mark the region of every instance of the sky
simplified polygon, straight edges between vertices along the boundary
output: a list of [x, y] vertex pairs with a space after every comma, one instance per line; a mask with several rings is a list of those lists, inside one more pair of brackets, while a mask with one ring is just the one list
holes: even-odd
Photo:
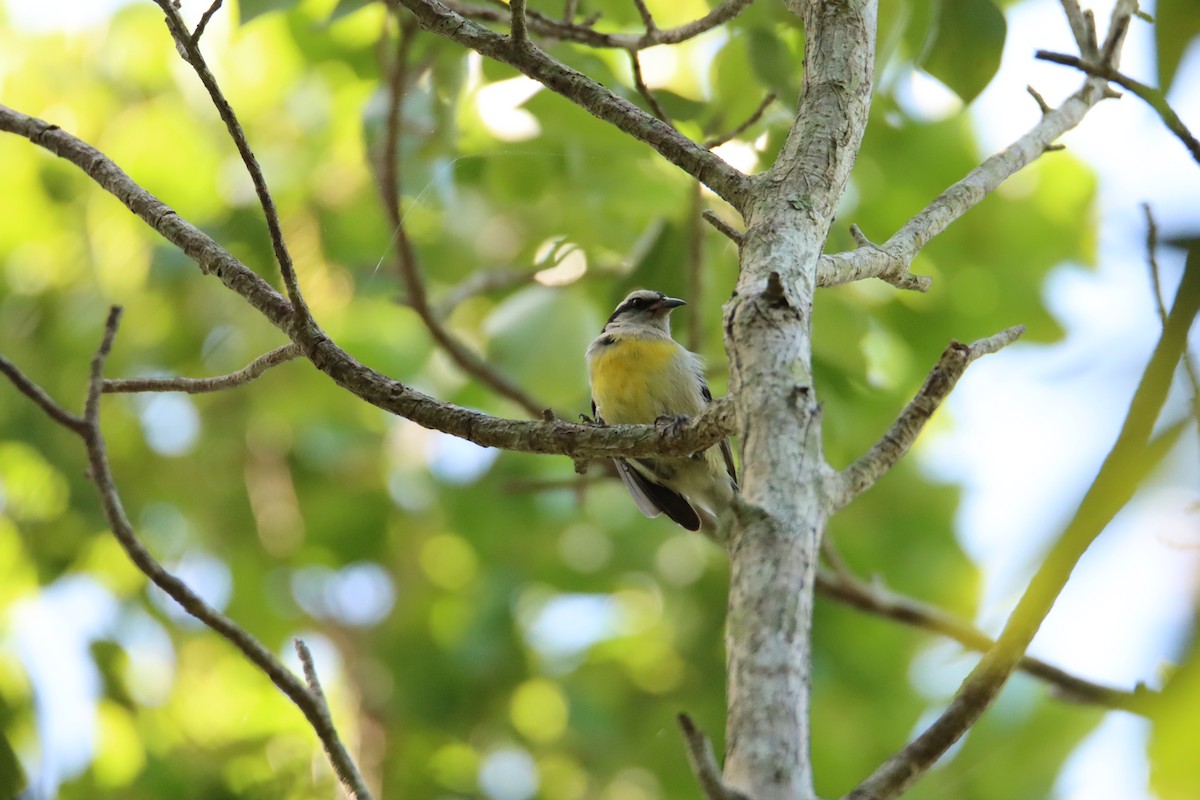
[[[972, 365], [947, 404], [954, 424], [921, 441], [914, 452], [929, 475], [965, 485], [956, 527], [964, 548], [986, 575], [979, 625], [995, 633], [1114, 440], [1135, 383], [1157, 338], [1158, 324], [1145, 261], [1142, 202], [1151, 203], [1164, 235], [1200, 229], [1200, 168], [1141, 100], [1130, 97], [1103, 103], [1062, 141], [1099, 173], [1100, 264], [1094, 269], [1065, 263], [1055, 270], [1044, 290], [1046, 301], [1067, 332], [1063, 341], [1049, 346], [1016, 345]], [[1083, 677], [1127, 687], [1144, 680], [1155, 686], [1184, 643], [1189, 609], [1200, 594], [1200, 446], [1194, 430], [1087, 553], [1030, 652]], [[116, 609], [100, 587], [82, 579], [59, 584], [13, 612], [13, 636], [0, 647], [16, 647], [34, 679], [45, 752], [32, 769], [45, 796], [92, 757], [91, 722], [78, 716], [98, 690], [98, 678], [86, 652], [87, 641], [110, 633], [118, 623]], [[1030, 0], [1011, 9], [1004, 60], [996, 79], [970, 109], [984, 155], [1003, 148], [1034, 124], [1039, 113], [1024, 88], [1033, 84], [1051, 104], [1078, 88], [1076, 72], [1032, 59], [1035, 49], [1074, 50], [1058, 2]], [[1149, 727], [1136, 716], [1114, 713], [1087, 739], [1068, 761], [1055, 788], [1055, 800], [1151, 800], [1144, 750]], [[82, 29], [101, 22], [126, 0], [6, 0], [12, 23], [31, 29]], [[356, 565], [347, 574], [308, 572], [294, 589], [315, 615], [334, 607], [347, 586], [371, 585], [379, 599], [356, 624], [368, 624], [391, 607], [390, 583], [367, 566]], [[580, 596], [551, 607], [531, 625], [531, 637], [547, 639], [546, 652], [588, 644], [560, 639], [555, 629], [580, 630], [580, 614], [591, 618], [594, 638], [613, 628], [602, 597]], [[143, 622], [127, 626], [125, 646], [142, 654], [150, 703], [171, 669], [170, 643]], [[1200, 47], [1192, 44], [1169, 100], [1194, 131], [1200, 130]], [[497, 799], [533, 769], [522, 751], [504, 751], [485, 761], [480, 785]], [[912, 111], [932, 118], [954, 112], [956, 100], [930, 78], [913, 74], [905, 99]], [[1148, 25], [1134, 21], [1125, 50], [1123, 71], [1152, 85], [1155, 81]], [[218, 559], [193, 551], [184, 561], [198, 589], [218, 600], [228, 593], [228, 575]], [[967, 663], [951, 649], [934, 646], [927, 659], [951, 665], [927, 685], [931, 708], [940, 707], [962, 676], [953, 666]], [[173, 397], [167, 394], [147, 404], [143, 424], [151, 441]], [[318, 641], [313, 646], [325, 681], [337, 673], [335, 650]], [[1165, 290], [1173, 289], [1181, 270], [1181, 256], [1161, 254]], [[451, 468], [472, 458], [470, 452], [451, 459], [447, 447], [432, 447]], [[1186, 397], [1176, 391], [1166, 414], [1179, 414]], [[1097, 17], [1107, 21], [1108, 5], [1097, 3]], [[164, 453], [187, 442], [161, 442]]]

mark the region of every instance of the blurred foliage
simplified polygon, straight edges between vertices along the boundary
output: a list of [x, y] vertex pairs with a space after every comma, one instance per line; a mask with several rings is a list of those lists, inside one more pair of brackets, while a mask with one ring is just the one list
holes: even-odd
[[[685, 708], [719, 739], [724, 711], [722, 631], [727, 562], [708, 542], [641, 517], [615, 480], [554, 489], [574, 475], [568, 459], [485, 452], [366, 407], [302, 362], [289, 362], [249, 387], [207, 396], [106, 397], [103, 423], [125, 507], [153, 552], [278, 653], [300, 634], [314, 647], [342, 732], [383, 797], [478, 797], [506, 764], [532, 765], [542, 799], [650, 800], [696, 793], [673, 717]], [[735, 282], [736, 254], [729, 242], [697, 222], [690, 179], [646, 148], [548, 92], [533, 92], [511, 71], [421, 32], [414, 39], [399, 156], [406, 218], [436, 305], [464, 280], [490, 269], [537, 273], [543, 279], [463, 300], [448, 317], [453, 331], [566, 418], [588, 409], [582, 352], [620, 295], [642, 285], [693, 298], [715, 392], [725, 387], [719, 309]], [[30, 765], [56, 753], [39, 713], [52, 675], [35, 673], [17, 645], [22, 623], [59, 588], [88, 586], [113, 607], [72, 634], [87, 647], [69, 669], [92, 677], [76, 711], [94, 735], [77, 765], [58, 774], [60, 798], [328, 798], [335, 784], [301, 715], [227, 645], [188, 620], [132, 569], [105, 529], [79, 444], [10, 388], [0, 390], [0, 669], [0, 772], [12, 772], [9, 745]], [[307, 298], [325, 329], [359, 360], [448, 401], [511, 417], [519, 411], [461, 375], [404, 305], [375, 179], [386, 111], [386, 69], [397, 35], [379, 3], [245, 0], [218, 13], [202, 43], [266, 171]], [[75, 168], [13, 136], [0, 137], [0, 341], [4, 354], [59, 400], [76, 409], [108, 305], [126, 307], [108, 375], [215, 375], [236, 369], [284, 340], [236, 296], [199, 272]], [[816, 364], [831, 462], [843, 465], [877, 438], [951, 338], [971, 339], [1022, 321], [1038, 342], [1060, 335], [1038, 292], [1053, 264], [1094, 259], [1093, 177], [1066, 153], [1043, 159], [934, 241], [913, 268], [936, 278], [936, 291], [916, 296], [870, 282], [822, 292], [816, 310]], [[195, 78], [177, 57], [152, 3], [135, 4], [85, 32], [39, 34], [0, 25], [0, 87], [6, 104], [54, 123], [90, 142], [267, 279], [278, 283], [264, 224], [238, 156]], [[842, 793], [891, 752], [942, 697], [917, 689], [908, 672], [935, 639], [821, 601], [815, 625], [814, 755], [819, 792]], [[757, 2], [718, 36], [646, 54], [647, 72], [684, 132], [698, 139], [736, 127], [771, 90], [780, 96], [725, 152], [763, 166], [783, 143], [799, 78], [800, 30], [778, 3]], [[951, 534], [957, 493], [904, 464], [830, 524], [854, 568], [971, 618], [979, 577]], [[881, 240], [981, 159], [962, 113], [932, 123], [911, 115], [884, 82], [841, 217]], [[1066, 755], [1098, 715], [1048, 700], [1043, 686], [1022, 680], [913, 797], [1044, 797]], [[993, 4], [883, 2], [881, 74], [921, 64], [969, 101], [993, 76], [1006, 29]], [[552, 54], [639, 104], [624, 54], [559, 44]], [[604, 29], [629, 30], [640, 23], [631, 2], [583, 2]], [[664, 28], [705, 14], [704, 2], [649, 3]], [[701, 236], [702, 285], [689, 278], [688, 241]], [[829, 250], [853, 246], [840, 225]], [[530, 7], [556, 15], [562, 4], [533, 1]], [[21, 780], [4, 774], [0, 794]]]

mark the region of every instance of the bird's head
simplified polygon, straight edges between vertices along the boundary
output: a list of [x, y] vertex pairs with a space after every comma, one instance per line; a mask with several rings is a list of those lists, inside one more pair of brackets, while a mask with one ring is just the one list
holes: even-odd
[[648, 327], [658, 329], [669, 333], [669, 314], [673, 309], [687, 304], [684, 300], [669, 297], [658, 291], [640, 289], [632, 292], [618, 305], [609, 319], [606, 328], [614, 325], [630, 327]]

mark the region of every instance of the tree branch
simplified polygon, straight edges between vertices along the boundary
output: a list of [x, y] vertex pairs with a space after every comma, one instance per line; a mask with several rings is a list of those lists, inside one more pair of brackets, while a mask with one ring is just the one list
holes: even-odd
[[370, 796], [352, 760], [337, 736], [320, 693], [310, 691], [254, 637], [226, 616], [210, 606], [178, 578], [163, 567], [139, 540], [125, 512], [111, 471], [99, 418], [104, 366], [114, 343], [121, 315], [121, 307], [113, 306], [109, 313], [101, 343], [92, 360], [84, 416], [77, 419], [48, 398], [45, 392], [15, 370], [7, 360], [0, 359], [4, 373], [52, 419], [78, 434], [85, 444], [90, 468], [89, 475], [98, 490], [106, 518], [116, 539], [135, 566], [188, 613], [231, 643], [268, 677], [303, 713], [323, 744], [336, 774], [350, 796], [356, 800], [370, 800]]
[[326, 697], [319, 681], [311, 653], [303, 640], [295, 638], [293, 644], [301, 663], [309, 694], [315, 703], [320, 717], [319, 721], [309, 718], [325, 749], [326, 755], [350, 797], [369, 800], [371, 795], [356, 765], [343, 745], [332, 718]]
[[1002, 151], [990, 157], [945, 191], [908, 222], [882, 245], [860, 246], [853, 251], [822, 256], [818, 265], [817, 286], [834, 286], [874, 277], [904, 288], [922, 291], [929, 286], [929, 278], [909, 275], [909, 266], [925, 244], [970, 210], [1009, 177], [1034, 161], [1064, 133], [1078, 125], [1088, 111], [1104, 97], [1104, 88], [1100, 79], [1091, 78], [1058, 108], [1048, 112], [1023, 136]]
[[668, 125], [584, 75], [560, 63], [535, 46], [519, 47], [510, 39], [464, 17], [439, 0], [388, 0], [393, 4], [398, 3], [409, 9], [424, 28], [472, 49], [483, 55], [511, 66], [583, 108], [588, 112], [652, 147], [670, 162], [699, 180], [740, 211], [746, 200], [751, 180], [745, 175]]
[[[1147, 225], [1146, 249], [1147, 253], [1147, 264], [1150, 275], [1152, 292], [1156, 310], [1161, 324], [1165, 327], [1168, 315], [1162, 292], [1161, 280], [1157, 258], [1158, 230], [1150, 205], [1143, 202], [1143, 209]], [[1191, 403], [1195, 420], [1200, 424], [1200, 373], [1190, 351], [1185, 351], [1183, 355], [1183, 364], [1191, 386], [1192, 394]]]
[[[819, 569], [817, 576], [816, 590], [818, 594], [867, 613], [951, 638], [970, 650], [984, 653], [992, 648], [995, 642], [975, 626], [938, 608], [890, 591], [876, 584], [863, 581], [847, 571]], [[1119, 709], [1146, 716], [1160, 693], [1140, 685], [1133, 692], [1089, 682], [1038, 659], [1023, 655], [1016, 668], [1048, 683], [1057, 695], [1067, 701], [1093, 704], [1112, 709]]]
[[296, 321], [288, 302], [266, 282], [199, 229], [182, 219], [170, 208], [140, 186], [97, 149], [53, 125], [0, 105], [0, 129], [17, 134], [75, 164], [151, 227], [196, 262], [204, 274], [214, 274], [296, 343], [311, 362], [339, 385], [374, 406], [414, 421], [421, 426], [472, 441], [481, 446], [528, 452], [565, 455], [578, 459], [694, 454], [728, 437], [734, 430], [731, 406], [724, 398], [712, 404], [702, 414], [677, 426], [628, 425], [604, 427], [575, 424], [559, 420], [507, 420], [442, 402], [363, 365], [335, 344], [312, 320]]
[[[735, 17], [755, 0], [726, 0], [703, 17], [670, 29], [653, 28], [640, 34], [607, 33], [593, 30], [594, 18], [579, 25], [570, 22], [574, 15], [574, 4], [569, 2], [563, 19], [557, 19], [532, 10], [527, 12], [529, 28], [538, 35], [548, 39], [573, 42], [593, 47], [640, 50], [659, 45], [679, 44], [719, 26]], [[470, 19], [488, 22], [505, 22], [509, 16], [504, 10], [476, 6], [456, 0], [447, 0], [445, 5], [455, 13]]]
[[1187, 344], [1187, 334], [1200, 307], [1200, 247], [1192, 249], [1167, 323], [1138, 385], [1118, 437], [1074, 515], [1042, 563], [1007, 622], [996, 643], [976, 665], [944, 712], [933, 724], [879, 768], [848, 795], [848, 800], [889, 800], [901, 794], [974, 724], [1001, 690], [1069, 578], [1080, 557], [1134, 493], [1142, 475], [1165, 454], [1173, 438], [1149, 440], [1171, 384], [1174, 370]]
[[745, 794], [726, 785], [721, 778], [721, 771], [716, 758], [711, 741], [695, 724], [688, 714], [680, 713], [676, 717], [685, 739], [689, 762], [700, 784], [704, 797], [708, 800], [750, 800]]
[[906, 454], [932, 415], [951, 391], [970, 363], [983, 355], [993, 353], [1016, 340], [1024, 331], [1024, 326], [1015, 326], [988, 338], [966, 345], [952, 341], [928, 375], [922, 387], [879, 441], [867, 452], [842, 471], [830, 487], [832, 511], [843, 508], [862, 492], [868, 489]]
[[301, 355], [299, 348], [293, 343], [275, 349], [257, 358], [245, 367], [232, 373], [212, 378], [188, 378], [184, 377], [129, 379], [105, 379], [102, 384], [102, 391], [107, 394], [116, 393], [161, 392], [181, 392], [193, 394], [213, 392], [240, 387], [258, 378], [270, 368], [294, 359]]
[[1162, 92], [1125, 75], [1114, 68], [1086, 62], [1078, 57], [1042, 50], [1036, 52], [1036, 58], [1054, 63], [1073, 67], [1087, 74], [1116, 84], [1129, 91], [1147, 103], [1158, 115], [1164, 124], [1185, 146], [1194, 160], [1200, 165], [1200, 143], [1168, 103]]
[[278, 213], [261, 169], [233, 109], [224, 96], [197, 45], [197, 38], [190, 34], [173, 0], [154, 0], [164, 12], [167, 26], [184, 60], [191, 66], [205, 88], [233, 141], [253, 184], [262, 208], [275, 255], [293, 312], [302, 320], [312, 317], [300, 291], [294, 265], [284, 239]]
[[196, 47], [208, 24], [223, 4], [223, 0], [213, 0], [212, 4], [202, 15], [195, 29], [189, 38], [193, 47]]
[[774, 92], [770, 92], [764, 98], [756, 109], [750, 115], [747, 119], [733, 129], [718, 135], [704, 142], [704, 147], [711, 149], [718, 147], [737, 137], [760, 119], [770, 105], [778, 97]]
[[20, 392], [26, 395], [45, 413], [55, 422], [73, 432], [80, 433], [85, 423], [83, 419], [71, 413], [57, 403], [39, 386], [26, 376], [8, 359], [0, 354], [0, 373], [6, 376]]
[[[402, 24], [394, 62], [389, 72], [389, 109], [381, 153], [380, 190], [389, 221], [394, 231], [397, 245], [399, 271], [405, 287], [407, 302], [420, 319], [434, 340], [464, 372], [524, 409], [532, 417], [540, 417], [545, 407], [518, 386], [489, 365], [449, 330], [431, 307], [417, 253], [408, 235], [401, 207], [398, 155], [403, 113], [403, 101], [407, 85], [408, 59], [416, 24], [411, 19]], [[517, 4], [513, 10], [514, 23], [524, 10]]]

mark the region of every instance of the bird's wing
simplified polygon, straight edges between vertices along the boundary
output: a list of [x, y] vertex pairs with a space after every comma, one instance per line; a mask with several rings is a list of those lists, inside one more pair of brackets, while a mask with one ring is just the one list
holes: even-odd
[[613, 459], [619, 474], [639, 509], [648, 517], [655, 517], [664, 512], [669, 518], [688, 530], [695, 531], [700, 529], [700, 519], [697, 513], [682, 495], [653, 480], [632, 464], [623, 459]]
[[[737, 476], [730, 445], [727, 439], [723, 439], [720, 443], [719, 447], [728, 473], [733, 483], [736, 491], [737, 485]], [[702, 375], [698, 376], [700, 383], [702, 396], [707, 404], [713, 402], [713, 397], [707, 384]]]

